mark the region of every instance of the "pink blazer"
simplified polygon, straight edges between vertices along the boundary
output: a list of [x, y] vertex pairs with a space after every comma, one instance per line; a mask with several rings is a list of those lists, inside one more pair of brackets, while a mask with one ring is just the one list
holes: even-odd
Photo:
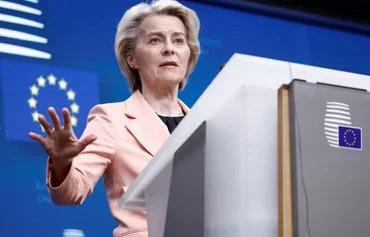
[[[95, 134], [98, 138], [83, 151], [83, 152], [73, 159], [72, 166], [66, 178], [59, 187], [52, 187], [50, 182], [51, 178], [51, 165], [48, 160], [46, 179], [51, 198], [56, 205], [65, 205], [82, 204], [85, 199], [93, 192], [93, 189], [100, 177], [103, 175], [104, 181], [109, 207], [113, 216], [118, 222], [118, 227], [113, 230], [113, 237], [148, 237], [147, 225], [145, 212], [136, 212], [119, 209], [118, 204], [119, 199], [150, 160], [159, 150], [170, 135], [169, 131], [165, 125], [151, 108], [139, 91], [138, 91], [125, 101], [121, 102], [96, 105], [90, 112], [88, 116], [88, 122], [82, 137], [91, 134]], [[189, 109], [180, 99], [178, 102], [185, 112], [188, 113]]]

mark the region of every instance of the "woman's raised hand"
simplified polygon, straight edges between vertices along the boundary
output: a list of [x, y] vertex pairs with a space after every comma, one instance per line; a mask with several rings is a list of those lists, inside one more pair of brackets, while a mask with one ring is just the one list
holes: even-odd
[[48, 110], [53, 126], [51, 126], [43, 115], [39, 115], [38, 119], [41, 125], [45, 131], [47, 135], [46, 139], [42, 135], [31, 132], [29, 133], [29, 137], [34, 140], [41, 144], [52, 161], [55, 168], [63, 169], [67, 167], [71, 164], [73, 158], [79, 154], [85, 147], [91, 143], [96, 140], [96, 135], [91, 135], [87, 136], [80, 141], [75, 135], [72, 127], [70, 114], [68, 108], [63, 108], [62, 111], [64, 123], [64, 126], [61, 125], [60, 120], [54, 108], [50, 107]]

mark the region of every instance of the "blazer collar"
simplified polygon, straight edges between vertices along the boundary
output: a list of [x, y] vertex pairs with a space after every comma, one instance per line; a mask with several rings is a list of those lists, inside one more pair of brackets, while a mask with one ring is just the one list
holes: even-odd
[[[168, 138], [170, 134], [166, 126], [150, 106], [145, 99], [139, 90], [136, 90], [132, 95], [125, 103], [126, 107], [125, 115], [129, 118], [125, 126], [148, 152], [153, 156], [158, 152], [161, 147]], [[190, 110], [182, 101], [178, 99], [179, 106], [181, 106], [185, 113], [188, 113]]]

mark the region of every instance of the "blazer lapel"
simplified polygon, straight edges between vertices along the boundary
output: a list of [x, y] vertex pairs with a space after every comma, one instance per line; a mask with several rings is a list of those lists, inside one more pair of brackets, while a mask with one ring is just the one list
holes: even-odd
[[126, 102], [126, 110], [125, 115], [129, 118], [125, 126], [148, 152], [153, 156], [158, 152], [161, 147], [168, 138], [170, 134], [165, 124], [161, 120], [155, 113], [140, 92], [141, 91], [136, 91]]

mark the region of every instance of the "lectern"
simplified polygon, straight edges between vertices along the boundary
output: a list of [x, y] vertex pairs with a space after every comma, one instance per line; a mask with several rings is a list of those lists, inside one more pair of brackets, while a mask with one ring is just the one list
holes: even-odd
[[240, 54], [234, 54], [194, 105], [191, 111], [182, 121], [156, 155], [134, 182], [120, 200], [121, 208], [135, 210], [147, 210], [149, 237], [204, 237], [223, 237], [227, 236], [238, 237], [278, 237], [278, 158], [277, 90], [283, 84], [288, 84], [296, 78], [315, 83], [319, 82], [370, 90], [370, 77], [368, 76], [276, 60]]

